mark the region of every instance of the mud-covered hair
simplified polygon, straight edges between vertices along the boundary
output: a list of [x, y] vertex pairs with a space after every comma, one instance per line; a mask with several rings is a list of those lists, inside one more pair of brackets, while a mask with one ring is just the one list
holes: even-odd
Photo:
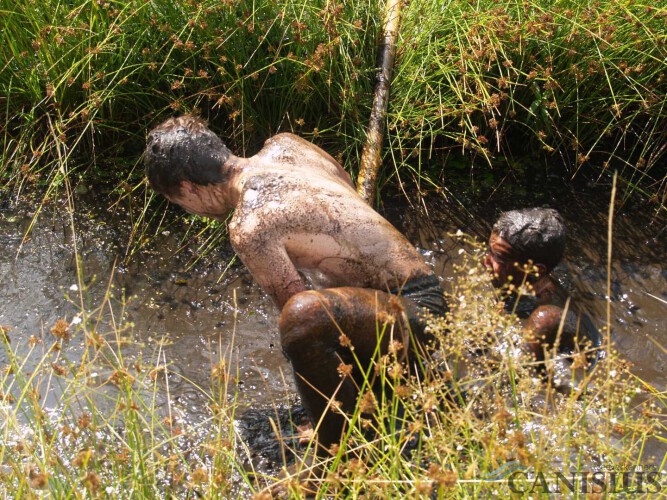
[[549, 272], [559, 263], [563, 256], [566, 242], [566, 227], [560, 214], [555, 209], [541, 208], [530, 208], [509, 211], [502, 213], [493, 227], [493, 232], [510, 244], [515, 254], [523, 265], [530, 259], [536, 264], [544, 264]]
[[225, 182], [226, 177], [223, 166], [231, 154], [220, 138], [209, 129], [204, 121], [192, 115], [184, 115], [179, 117], [171, 118], [156, 127], [149, 133], [147, 146], [144, 155], [145, 170], [150, 184], [157, 192], [167, 195], [179, 195], [181, 181], [185, 180], [201, 185]]

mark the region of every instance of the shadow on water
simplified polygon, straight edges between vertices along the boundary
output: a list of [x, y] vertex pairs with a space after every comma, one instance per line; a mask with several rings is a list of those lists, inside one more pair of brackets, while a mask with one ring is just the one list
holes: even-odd
[[[208, 387], [215, 362], [234, 340], [242, 409], [240, 427], [257, 438], [257, 446], [266, 449], [268, 408], [282, 407], [275, 418], [289, 425], [284, 408], [296, 400], [291, 370], [280, 350], [277, 326], [278, 312], [241, 265], [227, 266], [233, 255], [227, 243], [191, 265], [197, 246], [192, 241], [180, 253], [186, 236], [180, 220], [163, 227], [143, 252], [121, 265], [129, 236], [129, 214], [120, 209], [109, 212], [107, 200], [91, 198], [77, 200], [76, 214], [70, 219], [63, 199], [50, 202], [25, 240], [34, 212], [29, 203], [4, 207], [0, 212], [0, 325], [11, 328], [12, 345], [18, 352], [27, 351], [30, 336], [46, 337], [57, 318], [73, 319], [82, 308], [94, 308], [103, 301], [110, 280], [118, 303], [126, 302], [127, 319], [133, 326], [133, 342], [126, 347], [126, 360], [162, 356], [176, 375], [169, 379], [169, 395], [181, 406], [191, 423], [206, 419], [208, 403], [196, 387]], [[427, 213], [407, 208], [404, 201], [386, 201], [384, 210], [390, 220], [416, 244], [446, 283], [457, 257], [458, 243], [449, 235], [458, 229], [485, 239], [499, 211], [534, 204], [547, 204], [563, 212], [571, 234], [566, 260], [556, 271], [561, 282], [602, 326], [606, 315], [607, 192], [595, 198], [572, 189], [521, 205], [512, 202], [451, 204], [441, 197], [426, 200]], [[667, 346], [667, 271], [663, 265], [667, 256], [666, 231], [648, 213], [628, 208], [615, 215], [611, 297], [612, 339], [634, 367], [634, 373], [665, 392], [667, 356], [659, 346]], [[75, 237], [84, 281], [78, 283], [74, 247]], [[71, 359], [84, 349], [73, 340], [66, 348]], [[276, 460], [276, 448], [257, 461]], [[7, 364], [6, 352], [0, 350], [0, 366]]]

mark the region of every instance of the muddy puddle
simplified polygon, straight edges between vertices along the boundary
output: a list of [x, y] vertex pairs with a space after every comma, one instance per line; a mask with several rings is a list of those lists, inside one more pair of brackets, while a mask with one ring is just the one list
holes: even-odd
[[[131, 340], [126, 350], [128, 364], [139, 356], [150, 359], [162, 357], [175, 375], [170, 382], [171, 394], [188, 406], [195, 416], [199, 410], [198, 391], [191, 391], [192, 386], [209, 387], [212, 368], [233, 342], [239, 354], [239, 376], [245, 403], [250, 406], [266, 402], [270, 394], [279, 394], [285, 385], [281, 372], [290, 373], [280, 350], [276, 328], [277, 312], [270, 301], [254, 284], [249, 274], [239, 265], [227, 266], [234, 255], [228, 248], [193, 265], [193, 249], [181, 250], [188, 236], [182, 227], [163, 226], [152, 243], [137, 256], [126, 258], [129, 217], [122, 208], [110, 212], [103, 206], [93, 205], [91, 200], [77, 204], [74, 218], [69, 216], [65, 199], [44, 208], [25, 239], [24, 237], [34, 220], [34, 211], [22, 203], [0, 212], [0, 324], [9, 328], [13, 347], [19, 353], [27, 351], [30, 337], [49, 338], [51, 326], [60, 318], [76, 322], [80, 310], [94, 311], [110, 296], [109, 304], [117, 311], [125, 310], [124, 323], [132, 326]], [[67, 346], [69, 359], [75, 358], [79, 347], [74, 338]], [[77, 276], [75, 247], [82, 273]], [[5, 353], [0, 351], [0, 365], [7, 362]]]
[[[70, 217], [66, 200], [54, 200], [44, 207], [32, 228], [36, 203], [5, 203], [0, 212], [0, 325], [11, 328], [12, 347], [19, 353], [28, 352], [30, 336], [47, 337], [53, 324], [61, 317], [73, 321], [82, 309], [92, 311], [100, 305], [110, 288], [115, 310], [125, 310], [133, 341], [124, 348], [128, 365], [134, 359], [163, 359], [172, 373], [168, 391], [192, 424], [207, 418], [208, 402], [198, 387], [209, 388], [212, 368], [233, 342], [238, 368], [240, 410], [269, 408], [295, 400], [291, 370], [280, 350], [277, 328], [277, 310], [239, 263], [230, 264], [233, 253], [225, 241], [193, 265], [201, 241], [182, 218], [147, 229], [152, 241], [131, 258], [126, 258], [127, 244], [131, 237], [132, 209], [114, 204], [103, 196], [75, 199], [74, 215]], [[634, 364], [633, 371], [661, 391], [667, 390], [667, 354], [659, 346], [667, 346], [667, 231], [649, 211], [626, 210], [615, 215], [611, 297], [612, 338], [626, 358]], [[607, 204], [603, 195], [594, 200], [573, 190], [566, 197], [554, 196], [544, 201], [563, 212], [571, 233], [566, 260], [557, 271], [560, 280], [602, 325], [606, 314], [607, 264]], [[485, 238], [497, 211], [517, 207], [508, 203], [492, 204], [479, 202], [463, 206], [438, 199], [427, 201], [428, 214], [405, 206], [404, 201], [385, 202], [386, 216], [416, 244], [446, 283], [458, 256], [458, 245], [449, 234], [459, 229]], [[84, 347], [75, 338], [67, 344], [67, 355], [74, 360]], [[6, 351], [0, 349], [0, 367], [8, 363]], [[80, 277], [76, 271], [75, 247], [79, 257]], [[665, 454], [663, 447], [655, 445], [655, 455]]]

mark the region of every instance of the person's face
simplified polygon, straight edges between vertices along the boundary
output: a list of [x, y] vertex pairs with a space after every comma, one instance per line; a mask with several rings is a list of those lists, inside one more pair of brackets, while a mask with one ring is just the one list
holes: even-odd
[[196, 185], [187, 181], [183, 181], [180, 192], [177, 194], [164, 196], [171, 202], [177, 204], [190, 213], [218, 220], [225, 220], [231, 210], [222, 192], [210, 186], [202, 186]]
[[521, 283], [520, 276], [521, 272], [515, 265], [516, 259], [512, 257], [513, 250], [510, 244], [494, 232], [490, 235], [489, 244], [489, 249], [484, 260], [484, 264], [493, 275], [492, 282], [494, 286], [498, 288], [504, 286], [508, 281], [510, 276], [514, 277], [512, 281]]

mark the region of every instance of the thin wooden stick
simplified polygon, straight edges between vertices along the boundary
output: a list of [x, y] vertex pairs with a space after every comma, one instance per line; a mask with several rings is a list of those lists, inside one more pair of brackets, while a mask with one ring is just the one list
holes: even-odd
[[383, 42], [380, 49], [379, 65], [376, 85], [366, 141], [362, 153], [360, 169], [357, 184], [357, 191], [368, 204], [374, 204], [379, 169], [381, 165], [381, 152], [384, 134], [384, 129], [393, 67], [396, 49], [401, 10], [401, 0], [387, 0]]

